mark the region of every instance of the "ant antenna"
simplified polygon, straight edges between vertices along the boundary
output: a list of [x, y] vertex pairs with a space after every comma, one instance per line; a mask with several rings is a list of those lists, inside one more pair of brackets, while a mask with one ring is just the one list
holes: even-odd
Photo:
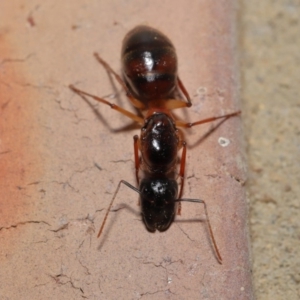
[[220, 264], [222, 264], [222, 258], [221, 256], [215, 240], [211, 226], [207, 210], [207, 207], [205, 201], [200, 199], [176, 199], [175, 202], [188, 202], [199, 203], [203, 203], [204, 205], [205, 212], [206, 218], [207, 223], [211, 239], [215, 250], [217, 259]]
[[99, 238], [102, 232], [107, 219], [109, 213], [113, 203], [119, 190], [122, 183], [129, 187], [131, 189], [140, 194], [140, 191], [135, 187], [126, 181], [122, 180], [121, 180], [118, 185], [116, 190], [111, 201], [107, 210], [103, 221], [98, 234], [97, 237], [98, 238]]

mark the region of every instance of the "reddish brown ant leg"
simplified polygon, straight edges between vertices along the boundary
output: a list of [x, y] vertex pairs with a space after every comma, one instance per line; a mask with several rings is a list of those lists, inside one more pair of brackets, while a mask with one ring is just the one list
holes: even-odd
[[134, 152], [135, 164], [135, 168], [136, 178], [138, 186], [139, 186], [139, 179], [138, 175], [140, 164], [139, 151], [138, 153], [140, 146], [140, 141], [138, 135], [136, 135], [132, 138], [134, 138]]
[[188, 92], [182, 82], [178, 76], [177, 79], [177, 80], [179, 88], [184, 95], [187, 101], [187, 107], [191, 107], [192, 105], [192, 103]]
[[207, 210], [207, 208], [206, 204], [204, 200], [197, 200], [201, 203], [203, 203], [205, 211], [206, 218], [207, 220], [207, 224], [209, 229], [210, 235], [212, 239], [213, 244], [216, 252], [219, 263], [222, 264], [222, 258], [220, 254], [220, 252], [217, 246], [213, 233], [210, 222]]
[[[139, 174], [140, 163], [139, 152], [138, 152], [140, 148], [140, 141], [138, 135], [135, 135], [134, 138], [134, 151], [135, 165], [135, 169], [137, 184], [139, 187], [139, 179], [138, 172]], [[138, 206], [140, 206], [140, 199], [138, 199]]]
[[[182, 152], [180, 165], [180, 169], [179, 173], [181, 184], [178, 199], [181, 199], [183, 191], [184, 183], [185, 168], [186, 160], [186, 143], [184, 140], [182, 143]], [[179, 202], [177, 213], [179, 215], [181, 215], [181, 202]]]
[[120, 186], [122, 182], [123, 181], [120, 181], [116, 190], [111, 201], [107, 210], [101, 226], [97, 236], [97, 238], [99, 238], [102, 232], [107, 219], [109, 213], [116, 196], [119, 190]]
[[185, 169], [186, 159], [186, 143], [184, 140], [182, 143], [183, 150], [182, 148], [182, 153], [180, 167], [179, 175], [181, 179], [181, 186], [179, 194], [179, 198], [181, 198], [182, 197], [184, 182]]
[[180, 101], [182, 100], [173, 99], [169, 99], [164, 102], [164, 106], [163, 107], [168, 110], [172, 110], [174, 109], [190, 107], [188, 104], [188, 102]]
[[76, 93], [82, 96], [88, 96], [101, 103], [105, 104], [109, 106], [113, 109], [119, 112], [124, 115], [140, 124], [143, 124], [144, 122], [143, 118], [140, 117], [120, 107], [115, 104], [111, 103], [104, 99], [78, 89], [72, 85], [69, 85], [69, 88]]
[[95, 58], [97, 59], [100, 64], [104, 67], [107, 72], [112, 74], [123, 88], [125, 90], [127, 98], [129, 99], [133, 106], [134, 106], [139, 109], [145, 109], [145, 105], [137, 99], [132, 96], [129, 90], [124, 82], [120, 76], [111, 68], [109, 64], [100, 57], [98, 53], [94, 53]]
[[174, 123], [179, 127], [190, 128], [194, 126], [202, 124], [211, 122], [219, 119], [226, 118], [226, 119], [241, 114], [241, 112], [240, 110], [238, 111], [221, 116], [215, 117], [213, 117], [205, 119], [191, 123], [186, 123], [178, 120]]

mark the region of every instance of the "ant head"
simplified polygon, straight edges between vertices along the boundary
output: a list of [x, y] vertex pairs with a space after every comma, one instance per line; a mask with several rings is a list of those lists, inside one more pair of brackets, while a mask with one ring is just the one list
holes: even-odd
[[152, 232], [156, 230], [163, 231], [168, 229], [174, 218], [176, 205], [175, 201], [177, 196], [178, 189], [178, 185], [176, 181], [172, 179], [168, 179], [143, 179], [140, 184], [141, 206], [142, 213], [144, 222], [148, 230]]

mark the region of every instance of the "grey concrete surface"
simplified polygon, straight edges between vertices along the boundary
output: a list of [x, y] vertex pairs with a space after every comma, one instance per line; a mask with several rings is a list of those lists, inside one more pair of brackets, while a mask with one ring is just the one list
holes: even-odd
[[248, 191], [250, 207], [250, 218], [253, 261], [253, 272], [255, 292], [257, 299], [267, 300], [272, 299], [280, 300], [284, 299], [295, 300], [300, 298], [300, 169], [300, 72], [299, 68], [300, 58], [300, 4], [299, 0], [261, 1], [240, 1], [240, 43], [241, 47], [243, 120], [246, 134], [249, 171]]

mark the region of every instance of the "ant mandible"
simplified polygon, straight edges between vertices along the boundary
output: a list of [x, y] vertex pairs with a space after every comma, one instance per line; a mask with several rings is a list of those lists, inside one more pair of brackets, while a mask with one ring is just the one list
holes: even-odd
[[[192, 123], [186, 123], [179, 120], [172, 115], [171, 110], [179, 108], [190, 107], [192, 103], [188, 93], [177, 74], [177, 56], [172, 42], [163, 34], [157, 30], [147, 26], [137, 26], [125, 36], [122, 49], [122, 78], [95, 52], [95, 57], [109, 73], [113, 75], [125, 91], [127, 97], [134, 107], [144, 112], [144, 118], [137, 115], [103, 99], [70, 85], [71, 90], [82, 96], [88, 96], [112, 108], [141, 125], [141, 136], [134, 135], [134, 148], [135, 172], [138, 188], [123, 180], [120, 181], [107, 210], [98, 234], [100, 238], [110, 210], [122, 183], [140, 195], [141, 212], [147, 229], [152, 232], [157, 230], [162, 231], [167, 230], [174, 219], [175, 213], [180, 214], [181, 210], [181, 202], [188, 202], [203, 203], [205, 212], [208, 228], [218, 261], [222, 264], [222, 259], [213, 234], [209, 219], [205, 201], [198, 199], [181, 199], [183, 190], [186, 159], [186, 143], [181, 132], [177, 127], [190, 128], [194, 126], [239, 115], [242, 111], [237, 111], [226, 115], [208, 118]], [[182, 149], [179, 174], [176, 174], [176, 170], [178, 158], [177, 153]], [[184, 96], [186, 101], [175, 99], [175, 94], [180, 91]], [[178, 175], [181, 183], [178, 195], [178, 184], [176, 180]], [[143, 171], [142, 179], [139, 176], [139, 170]]]

